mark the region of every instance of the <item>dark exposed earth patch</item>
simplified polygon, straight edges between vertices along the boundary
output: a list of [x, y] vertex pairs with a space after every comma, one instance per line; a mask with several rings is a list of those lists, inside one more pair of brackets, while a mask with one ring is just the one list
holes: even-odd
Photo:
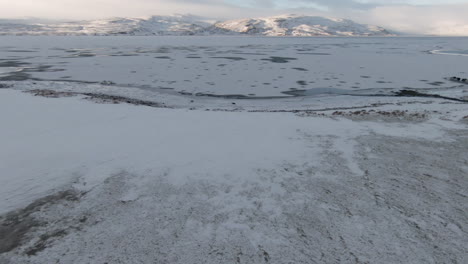
[[[82, 194], [72, 190], [63, 191], [38, 199], [24, 208], [10, 212], [4, 215], [0, 216], [0, 254], [8, 252], [22, 246], [29, 241], [28, 234], [35, 229], [46, 224], [35, 218], [33, 214], [48, 206], [65, 201], [72, 202], [78, 201], [82, 195]], [[40, 237], [43, 247], [38, 247], [33, 250], [27, 250], [25, 254], [32, 255], [46, 248], [46, 242], [55, 235]]]
[[55, 98], [75, 96], [83, 95], [85, 100], [90, 100], [97, 103], [108, 103], [115, 104], [126, 103], [134, 105], [140, 105], [152, 107], [163, 108], [167, 108], [164, 103], [159, 103], [151, 101], [148, 101], [119, 96], [110, 95], [97, 93], [84, 93], [68, 92], [64, 92], [46, 89], [37, 89], [33, 90], [26, 91], [36, 96], [40, 96], [50, 98]]
[[14, 86], [12, 85], [4, 84], [0, 83], [0, 89], [5, 88], [10, 88]]

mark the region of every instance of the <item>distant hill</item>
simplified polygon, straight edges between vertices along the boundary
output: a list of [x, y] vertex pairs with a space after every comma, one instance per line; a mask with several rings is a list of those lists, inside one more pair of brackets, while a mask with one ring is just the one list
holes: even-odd
[[87, 21], [59, 22], [33, 22], [29, 20], [0, 20], [0, 35], [127, 35], [149, 36], [154, 35], [174, 35], [178, 36], [189, 35], [242, 35], [265, 36], [382, 36], [393, 35], [388, 31], [381, 27], [356, 23], [351, 20], [313, 16], [285, 15], [261, 18], [251, 18], [212, 23], [205, 22], [199, 17], [184, 15], [174, 16], [154, 16], [147, 18], [117, 18]]
[[212, 28], [221, 32], [225, 30], [226, 34], [231, 32], [250, 35], [279, 36], [373, 36], [392, 35], [388, 31], [383, 28], [369, 25], [359, 24], [350, 20], [320, 17], [314, 16], [283, 15], [271, 17], [248, 19], [233, 20], [214, 24]]

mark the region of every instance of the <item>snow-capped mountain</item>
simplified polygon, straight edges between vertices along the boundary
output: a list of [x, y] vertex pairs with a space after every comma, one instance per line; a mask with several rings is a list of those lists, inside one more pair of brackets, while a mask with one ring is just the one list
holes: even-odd
[[154, 16], [147, 18], [117, 18], [100, 20], [46, 23], [48, 22], [33, 23], [29, 21], [17, 21], [0, 20], [0, 35], [137, 35], [141, 36], [156, 35], [249, 35], [272, 36], [380, 36], [391, 35], [388, 31], [381, 27], [359, 24], [349, 20], [312, 16], [286, 15], [270, 17], [234, 20], [222, 22], [209, 23], [196, 16], [184, 15], [176, 15], [174, 16]]
[[99, 20], [64, 22], [40, 23], [33, 23], [29, 22], [22, 23], [18, 20], [12, 21], [4, 20], [0, 20], [0, 35], [144, 35], [190, 35], [199, 34], [212, 24], [198, 20], [197, 17], [186, 15], [175, 15], [173, 16], [154, 16], [147, 18], [115, 18]]
[[364, 36], [391, 35], [388, 31], [381, 27], [361, 24], [359, 24], [350, 20], [312, 16], [286, 15], [272, 17], [234, 20], [216, 23], [213, 27], [218, 30], [223, 31], [227, 33], [231, 32], [243, 34], [273, 36]]

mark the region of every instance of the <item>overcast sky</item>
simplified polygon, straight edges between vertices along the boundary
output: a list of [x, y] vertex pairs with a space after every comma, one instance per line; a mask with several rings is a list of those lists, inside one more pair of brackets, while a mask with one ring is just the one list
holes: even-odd
[[274, 15], [278, 14], [291, 13], [311, 15], [320, 15], [353, 19], [358, 22], [374, 24], [396, 30], [412, 33], [441, 34], [452, 35], [468, 35], [468, 0], [135, 0], [134, 0], [0, 0], [0, 18], [28, 18], [28, 17], [71, 20], [104, 18], [118, 16], [136, 17], [154, 15], [191, 14], [220, 20], [225, 19]]

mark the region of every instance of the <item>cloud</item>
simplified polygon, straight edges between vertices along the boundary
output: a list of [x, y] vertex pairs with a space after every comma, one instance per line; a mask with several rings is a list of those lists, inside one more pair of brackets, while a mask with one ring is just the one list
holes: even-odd
[[86, 19], [101, 18], [119, 16], [126, 16], [130, 17], [154, 15], [168, 15], [176, 13], [190, 13], [204, 16], [225, 17], [229, 17], [236, 13], [240, 14], [246, 11], [250, 14], [249, 10], [229, 4], [219, 0], [199, 0], [201, 1], [190, 0], [186, 1], [182, 0], [0, 0], [0, 17], [5, 18], [32, 17], [41, 17], [63, 19]]
[[468, 4], [459, 4], [457, 5], [418, 6], [403, 5], [397, 6], [383, 6], [374, 8], [359, 18], [356, 15], [355, 19], [360, 20], [366, 23], [370, 23], [378, 25], [382, 25], [388, 28], [405, 33], [452, 36], [468, 36]]
[[[365, 1], [341, 0], [293, 0], [287, 2], [303, 3], [314, 3], [313, 4], [328, 7], [327, 12], [321, 12], [320, 15], [348, 18], [358, 22], [381, 26], [398, 32], [412, 34], [436, 35], [447, 36], [468, 36], [468, 3], [463, 0], [372, 0]], [[301, 9], [303, 13], [317, 14], [317, 10], [311, 9]], [[460, 4], [449, 4], [451, 3], [462, 3]], [[296, 11], [301, 11], [299, 7]]]

